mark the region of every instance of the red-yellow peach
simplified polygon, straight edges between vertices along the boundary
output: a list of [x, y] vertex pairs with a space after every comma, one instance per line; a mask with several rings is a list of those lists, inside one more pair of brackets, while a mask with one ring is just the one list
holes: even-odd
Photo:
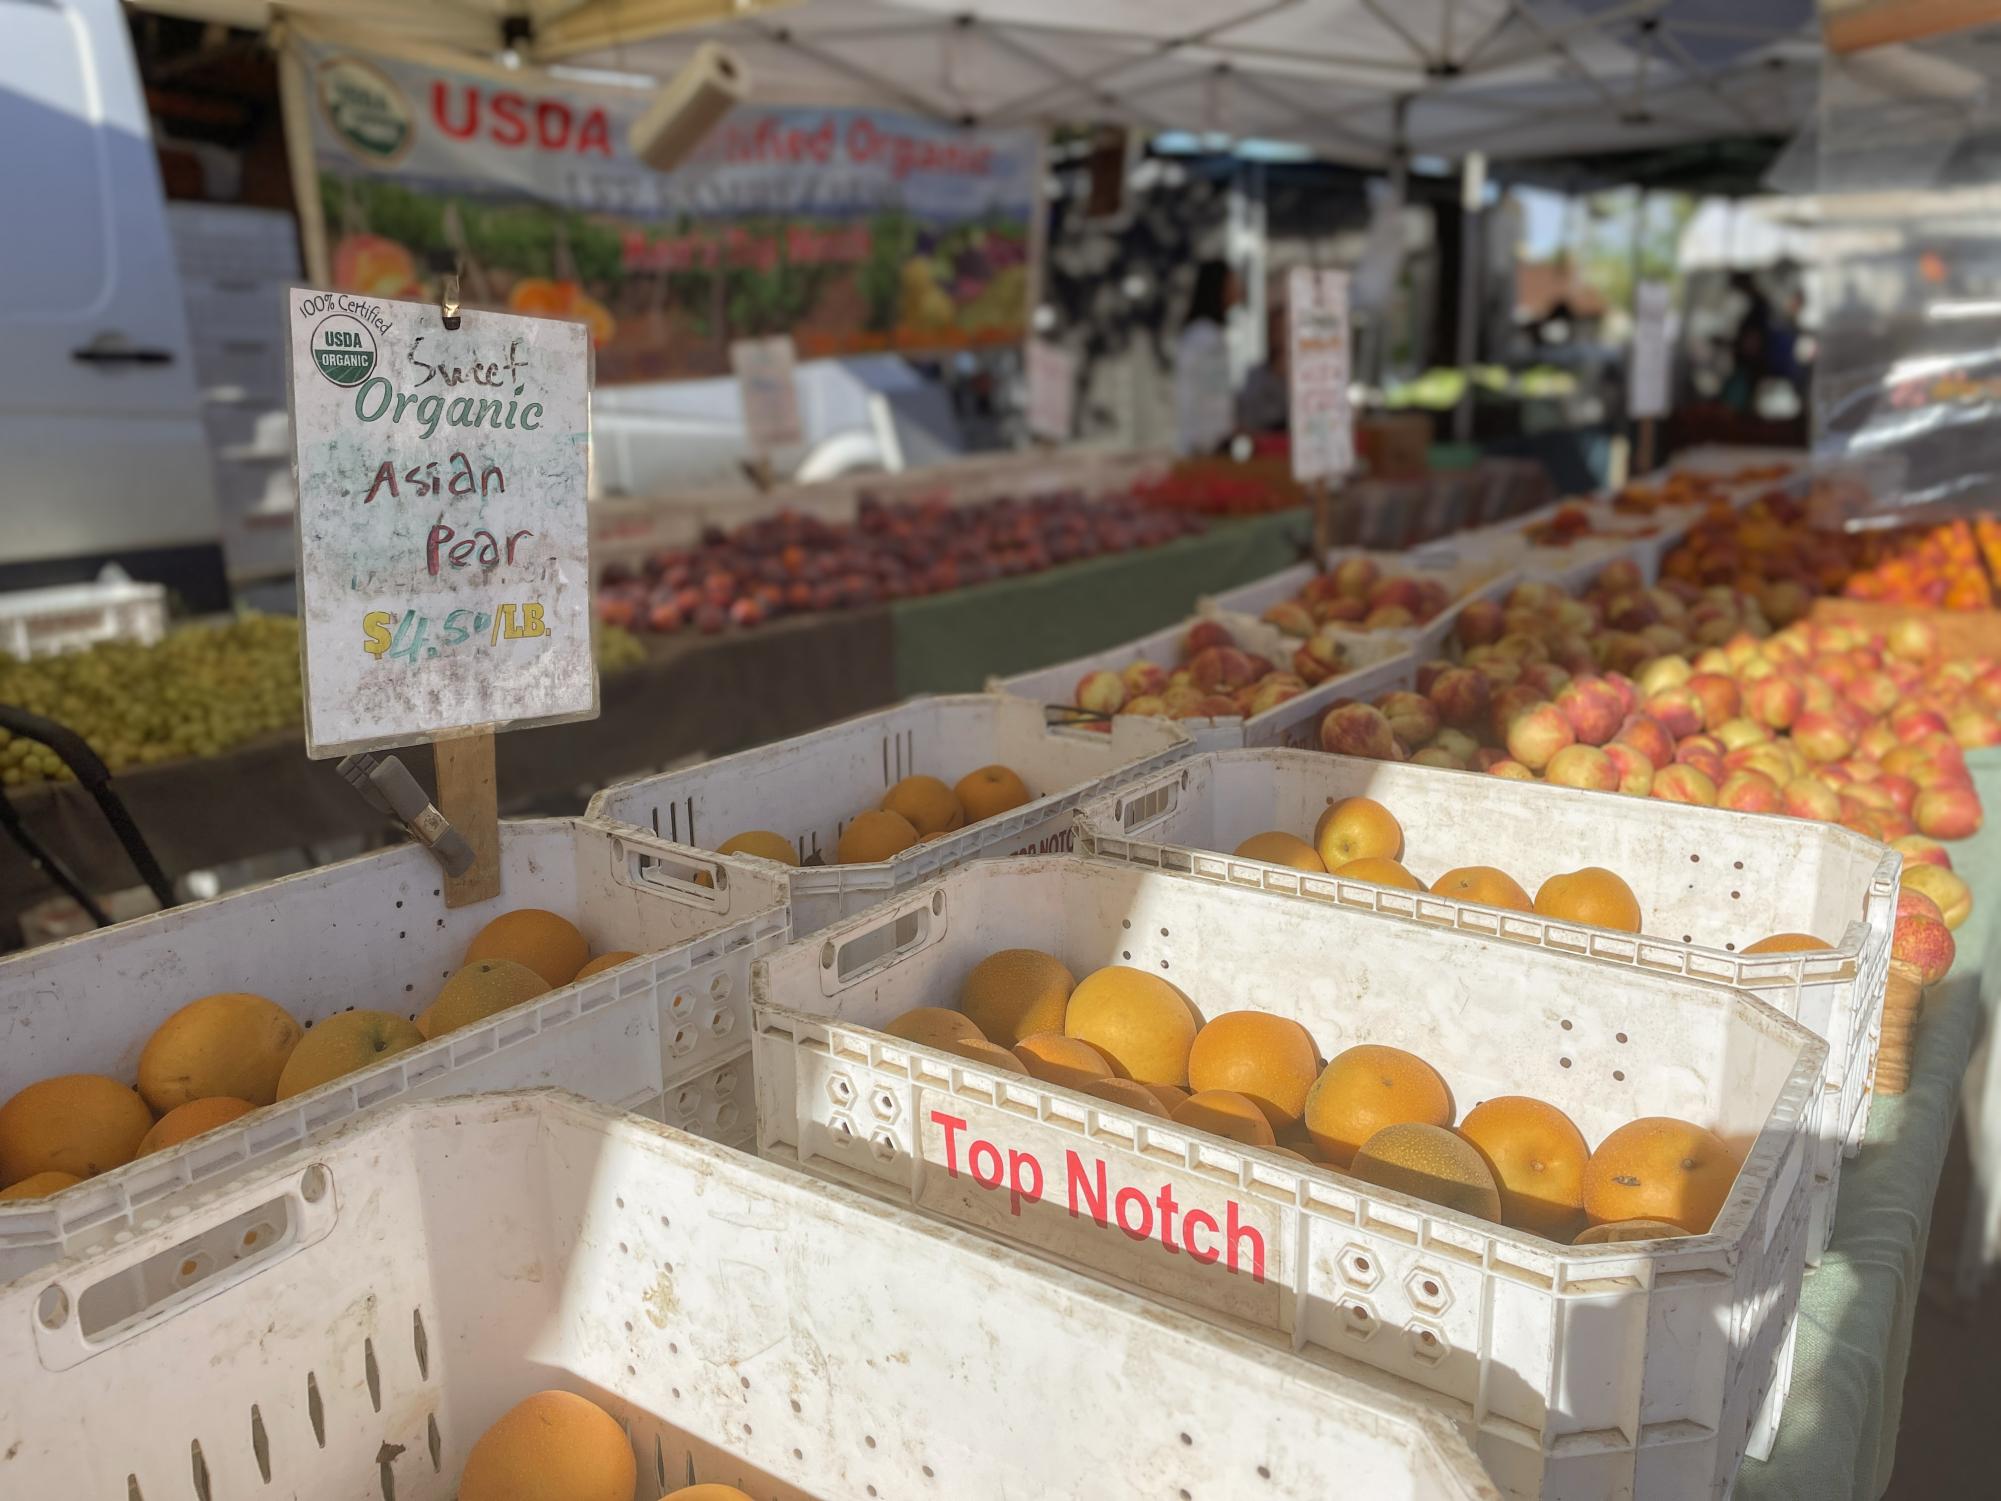
[[1650, 795], [1656, 799], [1694, 805], [1715, 806], [1718, 791], [1715, 782], [1700, 769], [1687, 764], [1674, 764], [1658, 770], [1654, 777]]
[[1614, 741], [1603, 747], [1603, 751], [1618, 772], [1619, 779], [1617, 790], [1625, 794], [1644, 797], [1650, 794], [1655, 772], [1652, 760], [1637, 747], [1620, 741]]
[[1940, 909], [1942, 919], [1949, 929], [1957, 929], [1970, 913], [1973, 899], [1971, 889], [1955, 872], [1936, 865], [1920, 863], [1904, 867], [1901, 877], [1902, 884], [1917, 890], [1930, 897]]
[[1933, 786], [1920, 791], [1912, 806], [1911, 815], [1919, 833], [1935, 839], [1960, 839], [1969, 837], [1981, 828], [1983, 819], [1982, 807], [1978, 794], [1971, 787]]
[[1916, 863], [1933, 863], [1952, 870], [1952, 862], [1948, 851], [1937, 840], [1922, 834], [1910, 834], [1892, 841], [1892, 847], [1904, 856], [1906, 866]]
[[1548, 766], [1558, 752], [1575, 743], [1575, 736], [1568, 721], [1553, 703], [1541, 703], [1515, 717], [1507, 728], [1506, 743], [1511, 757], [1533, 770], [1540, 771]]
[[1319, 735], [1322, 748], [1331, 753], [1381, 760], [1396, 759], [1396, 738], [1388, 719], [1372, 705], [1352, 702], [1331, 708], [1321, 721]]

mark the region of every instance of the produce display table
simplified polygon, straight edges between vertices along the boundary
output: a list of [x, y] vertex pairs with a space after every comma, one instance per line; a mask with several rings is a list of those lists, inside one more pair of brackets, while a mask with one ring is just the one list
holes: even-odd
[[[1975, 890], [1975, 910], [1957, 933], [1958, 961], [1950, 976], [1927, 994], [1908, 1092], [1874, 1100], [1862, 1154], [1843, 1168], [1832, 1240], [1822, 1262], [1804, 1280], [1793, 1382], [1770, 1462], [1746, 1461], [1734, 1490], [1737, 1501], [1876, 1501], [1892, 1474], [1912, 1329], [1935, 1194], [1958, 1112], [1966, 1068], [1987, 1017], [2001, 995], [2001, 821], [1991, 817], [1980, 835], [1951, 847], [1956, 868]], [[1969, 753], [1967, 761], [1987, 808], [2001, 808], [2001, 752]]]
[[1302, 508], [1256, 518], [1212, 523], [1209, 532], [1142, 551], [1106, 556], [1031, 575], [892, 604], [897, 696], [982, 690], [989, 679], [1064, 662], [1135, 638], [1188, 617], [1198, 596], [1258, 579], [1300, 562], [1300, 547], [1310, 539], [1310, 521]]
[[[696, 753], [721, 754], [812, 729], [894, 701], [890, 619], [883, 609], [787, 619], [752, 632], [646, 638], [648, 661], [602, 678], [600, 718], [498, 736], [496, 770], [504, 808], [581, 812], [591, 792], [609, 783]], [[113, 784], [169, 875], [381, 830], [385, 823], [327, 764], [307, 760], [298, 736], [274, 736], [215, 758], [177, 762], [119, 776]], [[24, 823], [96, 893], [137, 885], [137, 876], [91, 799], [76, 784], [51, 784], [12, 793]], [[0, 910], [15, 910], [53, 891], [10, 846], [0, 846]], [[404, 755], [405, 764], [429, 788], [433, 758], [422, 746]]]

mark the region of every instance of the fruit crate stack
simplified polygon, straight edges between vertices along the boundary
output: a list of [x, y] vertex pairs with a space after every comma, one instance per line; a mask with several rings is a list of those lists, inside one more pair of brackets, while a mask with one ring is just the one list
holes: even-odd
[[1400, 1379], [1461, 1425], [1505, 1495], [1722, 1496], [1744, 1454], [1765, 1452], [1784, 1398], [1807, 1238], [1826, 1044], [1744, 991], [1520, 942], [1092, 859], [1039, 858], [968, 865], [753, 965], [759, 1152], [1299, 1348], [1315, 1361], [1356, 1362]]
[[516, 1501], [527, 1494], [573, 1501], [856, 1501], [882, 1496], [1247, 1495], [1308, 1501], [1337, 1473], [1383, 1501], [1492, 1501], [1494, 1490], [1451, 1425], [1381, 1387], [966, 1236], [942, 1225], [570, 1097], [537, 1092], [392, 1109], [258, 1166], [187, 1211], [0, 1292], [11, 1339], [0, 1343], [0, 1439], [14, 1492], [44, 1497], [293, 1496], [305, 1501]]

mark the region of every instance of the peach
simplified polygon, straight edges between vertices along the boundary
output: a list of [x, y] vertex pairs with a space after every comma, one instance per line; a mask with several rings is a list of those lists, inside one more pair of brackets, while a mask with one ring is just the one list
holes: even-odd
[[1894, 681], [1884, 673], [1873, 671], [1862, 674], [1843, 690], [1843, 697], [1873, 715], [1885, 715], [1901, 701], [1902, 693]]
[[1421, 663], [1416, 670], [1415, 679], [1415, 691], [1429, 696], [1433, 684], [1446, 672], [1454, 669], [1456, 664], [1445, 658], [1434, 658]]
[[1505, 740], [1509, 727], [1515, 719], [1546, 701], [1539, 691], [1517, 683], [1502, 690], [1492, 698], [1489, 721], [1495, 738]]
[[1937, 656], [1939, 649], [1939, 638], [1936, 624], [1922, 617], [1914, 615], [1900, 615], [1890, 626], [1886, 633], [1886, 645], [1893, 655], [1921, 664]]
[[1970, 913], [1973, 899], [1969, 885], [1954, 872], [1943, 867], [1925, 863], [1905, 867], [1901, 876], [1901, 883], [1930, 897], [1936, 904], [1947, 927], [1956, 930]]
[[1225, 694], [1211, 693], [1203, 696], [1194, 704], [1190, 712], [1192, 717], [1211, 718], [1238, 716], [1241, 712], [1235, 697]]
[[1505, 635], [1494, 644], [1497, 655], [1512, 659], [1524, 665], [1531, 662], [1545, 661], [1548, 657], [1547, 647], [1538, 637], [1522, 632], [1512, 632]]
[[1803, 693], [1799, 684], [1790, 678], [1771, 676], [1754, 681], [1745, 694], [1746, 706], [1751, 716], [1772, 729], [1788, 729], [1803, 709]]
[[1915, 744], [1934, 734], [1950, 732], [1948, 721], [1934, 710], [1918, 705], [1901, 706], [1887, 717], [1887, 726], [1898, 743]]
[[1160, 697], [1165, 711], [1169, 716], [1178, 718], [1190, 716], [1196, 707], [1206, 696], [1189, 684], [1173, 685]]
[[1505, 739], [1511, 757], [1534, 771], [1542, 771], [1562, 749], [1575, 743], [1575, 736], [1567, 719], [1554, 704], [1543, 702], [1515, 716], [1508, 725]]
[[1642, 698], [1649, 698], [1669, 688], [1683, 686], [1693, 674], [1691, 665], [1681, 656], [1668, 655], [1655, 657], [1643, 664], [1634, 676]]
[[1943, 979], [1952, 966], [1956, 953], [1956, 943], [1944, 921], [1920, 916], [1900, 916], [1894, 924], [1891, 954], [1893, 959], [1901, 960], [1919, 969], [1923, 984], [1929, 986]]
[[1271, 606], [1261, 616], [1262, 620], [1286, 635], [1303, 638], [1312, 634], [1318, 625], [1309, 608], [1296, 600], [1286, 600]]
[[1977, 793], [1969, 787], [1929, 787], [1919, 793], [1911, 809], [1911, 815], [1919, 833], [1934, 839], [1963, 839], [1979, 831], [1983, 821], [1983, 810]]
[[1262, 714], [1305, 691], [1305, 685], [1296, 679], [1289, 680], [1279, 675], [1270, 675], [1249, 691], [1248, 699], [1242, 706], [1245, 717]]
[[1199, 620], [1193, 624], [1185, 634], [1182, 643], [1182, 653], [1184, 660], [1191, 659], [1206, 649], [1217, 646], [1234, 647], [1236, 643], [1233, 635], [1227, 628], [1218, 622], [1210, 620]]
[[1447, 724], [1461, 726], [1480, 724], [1487, 719], [1492, 704], [1492, 689], [1487, 679], [1474, 668], [1454, 667], [1439, 675], [1430, 685], [1428, 696], [1440, 719]]
[[1487, 644], [1497, 641], [1503, 633], [1503, 621], [1501, 605], [1491, 600], [1477, 599], [1468, 602], [1461, 610], [1453, 626], [1454, 637], [1463, 647]]
[[1467, 765], [1464, 760], [1450, 752], [1436, 746], [1426, 746], [1413, 753], [1409, 759], [1410, 764], [1421, 765], [1444, 769], [1465, 770]]
[[1508, 760], [1505, 749], [1491, 746], [1481, 746], [1468, 763], [1474, 771], [1488, 771], [1497, 763]]
[[1953, 716], [1950, 722], [1950, 732], [1961, 747], [1968, 749], [1985, 747], [2001, 744], [2001, 719], [1990, 713], [1979, 710], [1963, 710]]
[[1311, 609], [1316, 622], [1323, 624], [1338, 623], [1359, 624], [1369, 612], [1365, 602], [1359, 599], [1337, 598], [1316, 603]]
[[1700, 771], [1713, 783], [1721, 783], [1729, 773], [1722, 756], [1716, 751], [1706, 737], [1692, 736], [1677, 744], [1675, 764], [1690, 766]]
[[1900, 919], [1907, 916], [1916, 915], [1943, 922], [1943, 915], [1935, 901], [1929, 896], [1913, 887], [1900, 885], [1898, 889], [1895, 916]]
[[1595, 677], [1580, 677], [1566, 684], [1556, 696], [1556, 705], [1569, 721], [1578, 741], [1589, 746], [1601, 746], [1613, 738], [1624, 718], [1623, 700], [1617, 689], [1602, 679]]
[[1880, 812], [1897, 812], [1895, 800], [1888, 791], [1874, 783], [1857, 781], [1851, 784], [1842, 795], [1844, 800]]
[[1755, 770], [1740, 770], [1729, 775], [1718, 789], [1717, 806], [1748, 813], [1777, 813], [1785, 811], [1781, 787], [1771, 778]]
[[1842, 805], [1842, 815], [1839, 821], [1840, 826], [1876, 842], [1885, 842], [1885, 835], [1875, 810], [1845, 799]]
[[1620, 790], [1621, 772], [1606, 752], [1592, 745], [1573, 743], [1558, 751], [1550, 760], [1545, 772], [1545, 778], [1550, 784], [1590, 790], [1615, 791]]
[[1831, 684], [1817, 677], [1808, 677], [1801, 682], [1803, 711], [1833, 714], [1845, 706], [1851, 708]]
[[1401, 605], [1385, 605], [1370, 610], [1361, 622], [1363, 629], [1371, 631], [1409, 628], [1418, 623], [1417, 618], [1411, 610]]
[[1718, 726], [1737, 717], [1741, 710], [1741, 694], [1734, 680], [1717, 673], [1695, 673], [1685, 686], [1695, 694], [1703, 706], [1705, 726]]
[[1472, 736], [1458, 729], [1448, 727], [1442, 729], [1433, 737], [1432, 745], [1453, 755], [1463, 763], [1470, 765], [1481, 747]]
[[1642, 712], [1628, 717], [1615, 737], [1615, 742], [1632, 745], [1648, 757], [1657, 771], [1673, 763], [1675, 759], [1675, 740], [1658, 721]]
[[1811, 762], [1824, 763], [1842, 760], [1852, 753], [1854, 745], [1846, 726], [1832, 714], [1806, 711], [1797, 718], [1792, 727], [1792, 741]]
[[1881, 842], [1888, 844], [1899, 838], [1915, 832], [1915, 824], [1910, 817], [1893, 809], [1876, 811], [1875, 818]]
[[1344, 597], [1366, 600], [1380, 578], [1380, 567], [1374, 560], [1365, 556], [1349, 556], [1344, 558], [1331, 569], [1328, 576], [1336, 593]]
[[1134, 698], [1163, 695], [1168, 685], [1168, 675], [1165, 669], [1151, 661], [1141, 660], [1129, 664], [1121, 675], [1128, 697]]
[[1614, 741], [1603, 747], [1603, 752], [1612, 763], [1619, 774], [1617, 790], [1628, 795], [1646, 796], [1650, 793], [1655, 773], [1654, 763], [1644, 752], [1632, 745]]
[[1901, 742], [1888, 723], [1879, 721], [1873, 723], [1858, 736], [1856, 742], [1857, 753], [1873, 760], [1878, 760]]
[[1689, 687], [1682, 685], [1661, 690], [1649, 696], [1645, 703], [1645, 712], [1657, 721], [1677, 741], [1703, 730], [1705, 721], [1703, 703]]
[[1351, 701], [1330, 709], [1321, 721], [1319, 735], [1322, 748], [1331, 753], [1381, 760], [1396, 760], [1396, 737], [1388, 719], [1374, 706]]
[[1408, 576], [1399, 575], [1381, 579], [1369, 592], [1367, 598], [1372, 611], [1390, 608], [1403, 610], [1414, 619], [1422, 605], [1423, 591], [1418, 581]]
[[1753, 746], [1741, 751], [1727, 753], [1723, 760], [1727, 771], [1749, 770], [1760, 773], [1782, 786], [1801, 773], [1784, 749], [1774, 744], [1766, 743]]
[[1906, 866], [1916, 863], [1932, 863], [1952, 870], [1952, 863], [1949, 853], [1938, 841], [1923, 834], [1910, 834], [1892, 841], [1892, 847], [1904, 856]]
[[1408, 747], [1427, 745], [1440, 727], [1440, 715], [1430, 699], [1421, 694], [1405, 691], [1393, 691], [1377, 699], [1376, 706], [1388, 720], [1397, 739]]
[[1713, 779], [1696, 767], [1685, 764], [1674, 764], [1658, 770], [1652, 783], [1651, 796], [1657, 799], [1692, 805], [1715, 806], [1718, 790]]
[[1554, 698], [1570, 681], [1570, 674], [1552, 661], [1529, 662], [1523, 666], [1519, 681], [1524, 684], [1536, 688], [1547, 698]]
[[1889, 798], [1893, 807], [1901, 813], [1910, 814], [1913, 810], [1916, 798], [1920, 790], [1918, 784], [1910, 778], [1889, 773], [1882, 773], [1873, 779], [1873, 784], [1883, 791]]
[[1521, 664], [1511, 659], [1495, 657], [1478, 662], [1477, 669], [1493, 688], [1502, 688], [1518, 684], [1521, 674]]
[[1195, 686], [1209, 693], [1246, 686], [1255, 681], [1260, 675], [1249, 654], [1229, 646], [1210, 646], [1202, 649], [1189, 662], [1191, 678]]
[[1624, 713], [1629, 716], [1638, 711], [1640, 700], [1639, 689], [1632, 679], [1620, 671], [1606, 671], [1602, 680], [1616, 691], [1620, 698]]
[[1840, 797], [1831, 787], [1810, 777], [1797, 777], [1786, 782], [1782, 788], [1782, 810], [1791, 816], [1828, 822], [1837, 822], [1841, 815]]
[[1714, 732], [1729, 750], [1736, 751], [1753, 745], [1771, 742], [1772, 733], [1769, 728], [1748, 717], [1738, 716], [1714, 727]]
[[1118, 712], [1122, 716], [1151, 717], [1164, 717], [1169, 713], [1164, 696], [1148, 694], [1129, 699]]
[[1538, 779], [1533, 771], [1518, 761], [1504, 758], [1495, 762], [1486, 769], [1489, 774], [1506, 779], [1535, 783]]
[[1079, 707], [1097, 713], [1112, 714], [1122, 708], [1128, 695], [1124, 680], [1118, 673], [1107, 670], [1098, 670], [1086, 674], [1079, 682], [1075, 694], [1075, 701]]

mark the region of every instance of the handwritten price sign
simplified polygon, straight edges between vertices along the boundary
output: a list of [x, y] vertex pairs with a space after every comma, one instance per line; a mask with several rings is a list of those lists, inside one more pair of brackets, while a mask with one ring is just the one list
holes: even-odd
[[588, 559], [589, 347], [584, 325], [467, 310], [448, 331], [436, 306], [295, 288], [290, 295], [290, 383], [299, 503], [299, 571], [309, 754], [319, 757], [448, 737], [473, 730], [592, 717], [597, 711]]
[[1349, 279], [1345, 273], [1295, 266], [1288, 279], [1290, 354], [1290, 438], [1293, 474], [1298, 481], [1309, 482], [1342, 476], [1354, 468], [1352, 411], [1349, 396]]

